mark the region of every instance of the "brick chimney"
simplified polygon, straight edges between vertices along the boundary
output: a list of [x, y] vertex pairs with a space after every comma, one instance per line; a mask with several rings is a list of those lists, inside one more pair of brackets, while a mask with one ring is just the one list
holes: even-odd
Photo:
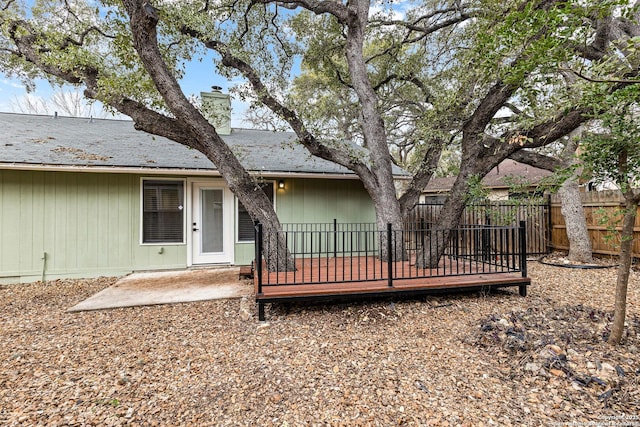
[[219, 86], [212, 86], [212, 92], [201, 92], [202, 106], [202, 113], [215, 128], [219, 135], [231, 135], [231, 111], [230, 98], [229, 94], [223, 94]]

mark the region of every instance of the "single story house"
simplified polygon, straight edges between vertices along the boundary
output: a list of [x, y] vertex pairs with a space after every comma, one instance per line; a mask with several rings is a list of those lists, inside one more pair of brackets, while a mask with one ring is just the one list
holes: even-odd
[[[488, 199], [494, 201], [506, 200], [516, 198], [521, 198], [536, 192], [537, 185], [544, 179], [552, 175], [552, 172], [521, 163], [510, 159], [506, 159], [488, 173], [482, 180], [483, 187], [488, 190]], [[454, 177], [442, 177], [432, 178], [427, 186], [423, 191], [421, 197], [421, 202], [426, 203], [442, 203], [450, 191], [456, 179], [455, 175]]]
[[[58, 117], [0, 113], [0, 236], [0, 283], [17, 283], [46, 279], [119, 275], [135, 271], [177, 269], [206, 265], [247, 265], [254, 259], [253, 229], [250, 217], [228, 188], [212, 163], [202, 154], [171, 141], [135, 130], [131, 121]], [[295, 135], [290, 133], [230, 128], [223, 137], [249, 171], [262, 179], [282, 223], [370, 222], [376, 221], [373, 204], [358, 177], [341, 166], [310, 156], [305, 149], [295, 143]]]

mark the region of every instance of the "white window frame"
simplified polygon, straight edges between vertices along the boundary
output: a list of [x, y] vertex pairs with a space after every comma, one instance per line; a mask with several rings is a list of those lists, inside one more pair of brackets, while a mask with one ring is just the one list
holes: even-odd
[[[253, 240], [249, 241], [239, 240], [239, 212], [238, 210], [239, 206], [239, 202], [238, 198], [234, 196], [235, 200], [234, 212], [235, 222], [235, 227], [234, 238], [236, 244], [254, 244]], [[273, 179], [266, 179], [262, 182], [267, 183], [271, 183], [273, 187], [273, 205], [275, 211], [278, 204], [276, 204], [277, 196], [277, 180]]]
[[[151, 176], [140, 177], [139, 189], [140, 199], [140, 205], [139, 209], [140, 213], [139, 226], [139, 244], [142, 246], [177, 246], [186, 244], [187, 202], [187, 186], [186, 179], [182, 178], [155, 177]], [[182, 214], [183, 223], [182, 225], [183, 229], [182, 236], [183, 238], [181, 242], [144, 242], [144, 181], [162, 181], [181, 182], [183, 187]]]

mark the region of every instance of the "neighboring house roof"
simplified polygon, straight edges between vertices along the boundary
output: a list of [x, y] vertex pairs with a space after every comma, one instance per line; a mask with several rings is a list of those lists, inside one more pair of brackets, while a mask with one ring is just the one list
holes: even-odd
[[[59, 117], [5, 113], [0, 113], [1, 130], [0, 139], [0, 168], [40, 169], [49, 167], [74, 169], [111, 169], [115, 171], [142, 169], [146, 172], [153, 171], [162, 171], [166, 173], [203, 172], [210, 173], [217, 168], [201, 153], [183, 146], [171, 140], [135, 130], [133, 121]], [[233, 129], [231, 135], [222, 136], [248, 171], [271, 174], [345, 175], [356, 177], [352, 172], [341, 166], [325, 160], [311, 156], [305, 148], [296, 142], [295, 133], [240, 129]], [[393, 172], [399, 176], [406, 173], [396, 167]]]
[[[518, 180], [514, 182], [521, 184], [526, 183], [531, 186], [535, 186], [544, 178], [552, 175], [552, 172], [531, 166], [510, 159], [506, 159], [494, 168], [483, 178], [482, 183], [484, 187], [491, 189], [502, 189], [510, 187], [511, 180]], [[452, 177], [432, 178], [423, 193], [437, 193], [448, 192], [454, 184], [456, 177]]]

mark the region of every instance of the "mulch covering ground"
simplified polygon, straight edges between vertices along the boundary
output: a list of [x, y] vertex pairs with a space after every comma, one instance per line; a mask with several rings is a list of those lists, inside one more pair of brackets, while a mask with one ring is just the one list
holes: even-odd
[[67, 314], [67, 308], [114, 282], [114, 278], [58, 281], [0, 287], [0, 425], [171, 425], [235, 425], [267, 426], [326, 425], [504, 426], [515, 425], [640, 425], [640, 273], [631, 274], [626, 334], [623, 345], [613, 348], [605, 342], [611, 323], [616, 269], [588, 270], [559, 268], [531, 262], [529, 297], [519, 298], [516, 288], [489, 294], [458, 294], [403, 301], [382, 300], [363, 303], [308, 305], [268, 305], [268, 323], [258, 323], [252, 300], [227, 300]]

